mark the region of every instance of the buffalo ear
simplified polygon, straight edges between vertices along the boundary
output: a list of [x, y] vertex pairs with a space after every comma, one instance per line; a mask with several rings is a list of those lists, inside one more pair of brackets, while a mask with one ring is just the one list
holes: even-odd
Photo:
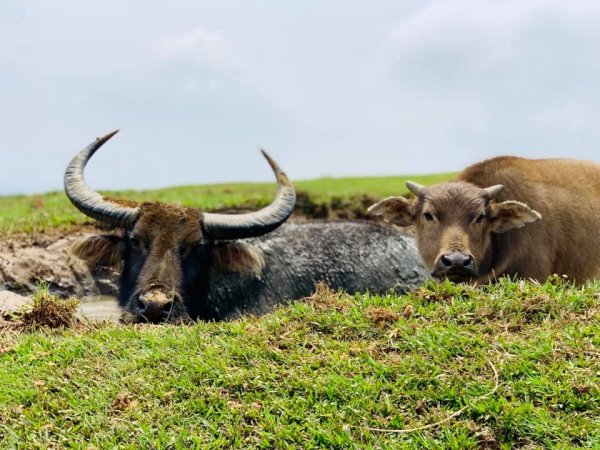
[[98, 235], [84, 239], [74, 244], [71, 250], [74, 255], [84, 260], [90, 265], [94, 266], [115, 267], [119, 267], [123, 261], [125, 246], [123, 239], [119, 236], [113, 235]]
[[212, 269], [217, 272], [235, 272], [259, 276], [264, 268], [264, 258], [261, 250], [253, 246], [242, 242], [235, 241], [231, 242], [216, 242], [213, 251]]
[[373, 205], [368, 208], [367, 213], [376, 216], [382, 216], [385, 221], [404, 227], [414, 224], [415, 206], [415, 200], [409, 200], [403, 197], [388, 197]]
[[516, 201], [507, 201], [499, 203], [490, 203], [490, 216], [491, 230], [496, 233], [503, 233], [516, 228], [520, 228], [529, 223], [534, 222], [542, 218], [541, 214], [531, 208], [526, 204]]

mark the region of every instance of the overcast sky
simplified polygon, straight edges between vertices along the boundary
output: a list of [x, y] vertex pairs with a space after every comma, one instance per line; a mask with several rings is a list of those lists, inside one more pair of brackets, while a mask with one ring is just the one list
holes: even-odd
[[294, 1], [102, 0], [0, 0], [0, 193], [29, 193], [61, 189], [63, 171], [71, 156], [95, 138], [116, 128], [122, 131], [97, 154], [87, 170], [88, 180], [96, 189], [143, 188], [214, 182], [273, 179], [258, 150], [266, 147], [293, 179], [329, 176], [422, 173], [456, 170], [483, 158], [504, 153], [535, 157], [564, 156], [600, 160], [600, 1], [507, 0], [361, 1]]

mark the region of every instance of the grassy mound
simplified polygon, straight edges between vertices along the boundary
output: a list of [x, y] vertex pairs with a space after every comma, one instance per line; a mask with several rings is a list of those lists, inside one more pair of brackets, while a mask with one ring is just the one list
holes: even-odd
[[0, 352], [0, 440], [6, 447], [43, 448], [53, 447], [218, 448], [567, 448], [600, 446], [600, 304], [598, 283], [578, 288], [554, 277], [543, 285], [505, 280], [488, 288], [435, 283], [406, 296], [348, 296], [320, 287], [313, 297], [259, 318], [249, 317], [229, 323], [200, 323], [190, 326], [107, 326], [78, 330], [3, 334]]

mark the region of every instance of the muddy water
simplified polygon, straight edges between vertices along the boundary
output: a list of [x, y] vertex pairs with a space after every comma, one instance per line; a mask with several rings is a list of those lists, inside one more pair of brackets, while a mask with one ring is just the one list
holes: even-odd
[[118, 322], [121, 315], [121, 310], [118, 305], [117, 300], [115, 297], [103, 295], [97, 295], [80, 298], [79, 314], [86, 319], [92, 321], [101, 321]]

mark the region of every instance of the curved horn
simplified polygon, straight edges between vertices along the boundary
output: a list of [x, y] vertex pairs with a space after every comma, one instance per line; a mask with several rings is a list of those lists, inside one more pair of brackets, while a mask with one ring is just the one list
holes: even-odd
[[496, 185], [494, 185], [490, 187], [486, 188], [484, 188], [484, 190], [490, 199], [495, 198], [504, 188], [504, 186], [500, 184]]
[[417, 183], [410, 181], [408, 181], [405, 183], [410, 192], [417, 196], [421, 195], [422, 191], [424, 188], [424, 186]]
[[259, 236], [267, 233], [279, 227], [292, 214], [296, 200], [296, 196], [294, 188], [286, 175], [278, 165], [265, 151], [261, 150], [263, 156], [267, 159], [276, 177], [279, 189], [275, 199], [270, 205], [258, 211], [246, 214], [232, 215], [209, 213], [204, 213], [204, 221], [203, 225], [204, 231], [213, 239], [239, 239]]
[[90, 188], [85, 181], [84, 176], [84, 168], [89, 160], [102, 145], [118, 132], [117, 130], [103, 137], [99, 138], [82, 150], [73, 158], [67, 167], [64, 177], [64, 186], [66, 194], [75, 207], [87, 216], [111, 225], [128, 229], [132, 228], [138, 216], [139, 209], [120, 205], [106, 200], [99, 194]]

